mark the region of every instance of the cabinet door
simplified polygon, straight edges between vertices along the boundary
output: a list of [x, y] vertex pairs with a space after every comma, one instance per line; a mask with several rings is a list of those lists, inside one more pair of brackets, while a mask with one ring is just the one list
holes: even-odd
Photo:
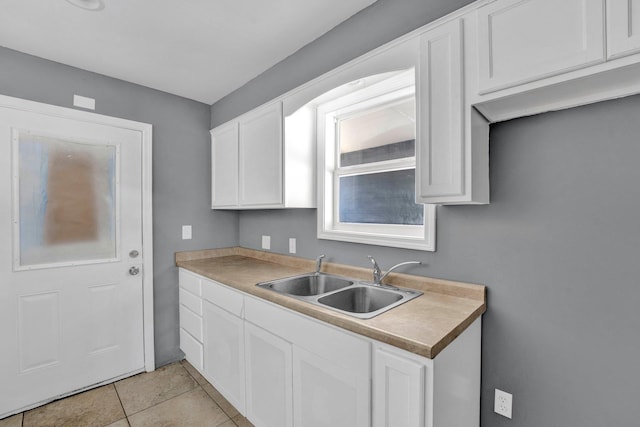
[[607, 2], [607, 55], [609, 59], [631, 54], [640, 51], [640, 0], [613, 0]]
[[180, 348], [185, 354], [185, 359], [199, 371], [202, 372], [203, 370], [203, 345], [195, 338], [183, 328], [180, 328], [179, 332], [180, 344]]
[[355, 376], [353, 371], [337, 365], [304, 350], [294, 347], [293, 354], [294, 408], [294, 426], [299, 427], [370, 427], [370, 395], [369, 378]]
[[211, 154], [212, 158], [211, 165], [212, 169], [211, 173], [212, 185], [212, 208], [237, 207], [238, 203], [238, 126], [237, 122], [233, 122], [211, 130]]
[[257, 427], [291, 427], [293, 423], [292, 394], [292, 348], [291, 344], [272, 334], [248, 322], [245, 322], [246, 398], [246, 405], [247, 418]]
[[483, 93], [558, 74], [604, 61], [604, 0], [505, 0], [492, 2], [478, 10], [479, 22], [480, 88]]
[[419, 363], [377, 347], [374, 357], [373, 382], [373, 427], [423, 427], [425, 422], [425, 383], [426, 379], [425, 372], [425, 366]]
[[239, 181], [240, 205], [245, 207], [276, 206], [283, 204], [283, 158], [282, 103], [278, 102], [255, 110], [245, 116], [241, 117], [239, 123], [239, 148], [240, 152]]
[[205, 301], [203, 309], [204, 327], [204, 374], [207, 380], [213, 384], [234, 407], [244, 414], [245, 392], [244, 345], [244, 329], [243, 320], [210, 303]]
[[456, 20], [438, 27], [422, 36], [420, 44], [420, 64], [418, 72], [419, 107], [419, 142], [416, 149], [417, 170], [416, 199], [418, 203], [433, 203], [433, 199], [448, 196], [459, 196], [464, 194], [463, 112], [462, 31], [462, 21]]

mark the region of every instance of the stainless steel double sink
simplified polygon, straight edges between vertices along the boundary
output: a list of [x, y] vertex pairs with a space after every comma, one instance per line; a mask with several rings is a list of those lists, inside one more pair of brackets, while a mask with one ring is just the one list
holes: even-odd
[[324, 273], [309, 273], [307, 274], [259, 283], [256, 286], [266, 289], [319, 306], [325, 307], [357, 318], [366, 319], [374, 317], [423, 294], [422, 292], [388, 285], [377, 285], [372, 283]]

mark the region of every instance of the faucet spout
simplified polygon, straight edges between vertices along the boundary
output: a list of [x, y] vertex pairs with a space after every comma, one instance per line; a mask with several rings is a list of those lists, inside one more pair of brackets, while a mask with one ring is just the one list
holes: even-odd
[[415, 265], [422, 264], [421, 261], [409, 261], [400, 263], [393, 266], [383, 273], [382, 272], [377, 263], [373, 257], [369, 255], [368, 257], [371, 261], [373, 265], [373, 283], [376, 285], [382, 285], [382, 281], [386, 278], [388, 274], [400, 267], [408, 265]]
[[368, 255], [369, 260], [372, 262], [373, 266], [373, 281], [375, 284], [379, 284], [381, 280], [382, 276], [382, 272], [379, 266], [374, 258], [370, 255]]
[[322, 266], [322, 262], [326, 255], [324, 254], [320, 254], [316, 259], [316, 264], [315, 273], [316, 275], [319, 274]]

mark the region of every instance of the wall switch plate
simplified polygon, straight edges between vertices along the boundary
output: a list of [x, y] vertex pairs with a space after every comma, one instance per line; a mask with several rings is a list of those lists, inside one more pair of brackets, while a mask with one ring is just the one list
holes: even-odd
[[187, 240], [192, 239], [192, 226], [190, 225], [183, 225], [182, 228], [182, 238], [183, 240]]
[[512, 418], [512, 394], [503, 391], [495, 388], [494, 412], [510, 419]]
[[270, 244], [270, 236], [266, 235], [262, 235], [262, 249], [264, 249], [269, 250], [271, 245]]
[[91, 110], [95, 110], [95, 99], [81, 96], [77, 95], [74, 95], [73, 101], [73, 105], [77, 107], [78, 107]]
[[289, 253], [295, 254], [296, 252], [296, 238], [289, 238]]

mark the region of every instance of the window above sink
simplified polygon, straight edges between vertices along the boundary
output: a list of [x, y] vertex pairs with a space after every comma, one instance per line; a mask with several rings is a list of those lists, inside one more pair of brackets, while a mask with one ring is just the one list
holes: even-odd
[[346, 84], [346, 88], [359, 88], [348, 92], [340, 87], [334, 92], [347, 93], [321, 102], [317, 106], [318, 179], [319, 202], [318, 207], [318, 238], [424, 250], [434, 250], [435, 210], [434, 206], [415, 204], [415, 177], [416, 159], [415, 154], [416, 124], [415, 69], [410, 69], [363, 78]]

